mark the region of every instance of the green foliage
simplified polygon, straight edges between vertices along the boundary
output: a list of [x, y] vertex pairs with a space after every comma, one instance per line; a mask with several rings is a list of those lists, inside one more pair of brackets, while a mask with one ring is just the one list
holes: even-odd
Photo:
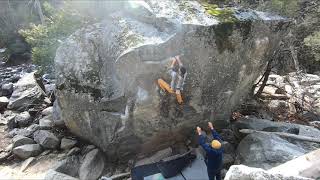
[[207, 13], [218, 18], [219, 21], [224, 22], [236, 22], [237, 20], [234, 15], [234, 10], [230, 8], [218, 8], [218, 6], [214, 4], [204, 3], [202, 3]]
[[272, 3], [272, 7], [279, 12], [284, 15], [291, 16], [295, 14], [297, 12], [298, 8], [298, 1], [296, 0], [273, 0], [271, 1]]
[[47, 2], [43, 3], [44, 12], [46, 19], [45, 24], [40, 24], [36, 25], [32, 23], [29, 28], [25, 29], [21, 29], [19, 32], [26, 40], [32, 47], [32, 59], [34, 63], [40, 65], [44, 67], [50, 67], [53, 63], [56, 51], [60, 43], [75, 31], [85, 25], [90, 21], [82, 16], [71, 7], [68, 3], [64, 4], [63, 8], [59, 9], [54, 8]]
[[304, 39], [304, 44], [311, 49], [311, 51], [314, 56], [316, 61], [320, 62], [320, 31], [318, 31], [308, 36]]

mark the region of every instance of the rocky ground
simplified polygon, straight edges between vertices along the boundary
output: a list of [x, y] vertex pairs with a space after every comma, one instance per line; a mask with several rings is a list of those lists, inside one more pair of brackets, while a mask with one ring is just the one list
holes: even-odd
[[[0, 176], [9, 179], [97, 179], [101, 177], [111, 177], [112, 175], [130, 172], [130, 167], [157, 161], [163, 158], [183, 153], [197, 146], [196, 137], [192, 135], [188, 141], [183, 144], [173, 144], [169, 147], [152, 155], [143, 155], [129, 160], [127, 164], [118, 164], [110, 163], [103, 153], [93, 145], [89, 144], [73, 135], [66, 129], [60, 116], [59, 108], [55, 102], [54, 93], [54, 80], [46, 79], [46, 76], [38, 78], [37, 73], [27, 69], [31, 66], [1, 68], [2, 75], [6, 74], [17, 78], [4, 78], [1, 84], [0, 108], [1, 112], [0, 131]], [[284, 137], [273, 132], [279, 132], [300, 137], [307, 137], [316, 139], [320, 137], [318, 109], [320, 77], [316, 75], [292, 73], [286, 76], [271, 75], [265, 89], [262, 94], [260, 101], [252, 100], [241, 106], [231, 119], [232, 123], [225, 129], [218, 129], [224, 140], [223, 146], [225, 150], [223, 175], [233, 164], [241, 164], [267, 170], [307, 153], [320, 148], [320, 143], [307, 140], [298, 139], [286, 136]], [[232, 180], [238, 174], [247, 167], [233, 167], [228, 176]], [[244, 129], [269, 132], [268, 133], [254, 132], [248, 135], [242, 131]], [[266, 173], [262, 170], [250, 169], [253, 172]], [[129, 174], [122, 174], [125, 179], [129, 178]], [[14, 69], [22, 69], [17, 71]]]

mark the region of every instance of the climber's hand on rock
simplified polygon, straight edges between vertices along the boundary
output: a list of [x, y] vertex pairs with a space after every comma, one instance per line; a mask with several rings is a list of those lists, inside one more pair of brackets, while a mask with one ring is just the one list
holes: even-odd
[[201, 129], [199, 126], [196, 128], [196, 130], [199, 136], [200, 135], [201, 135], [202, 130]]
[[181, 94], [181, 92], [178, 88], [176, 91], [176, 94]]
[[213, 124], [210, 122], [208, 122], [208, 126], [211, 130], [214, 129]]

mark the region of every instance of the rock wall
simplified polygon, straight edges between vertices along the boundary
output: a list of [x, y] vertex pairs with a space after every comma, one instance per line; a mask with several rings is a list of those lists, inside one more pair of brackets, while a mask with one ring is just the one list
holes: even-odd
[[[286, 26], [285, 20], [279, 17], [272, 17], [260, 12], [244, 11], [235, 13], [235, 22], [221, 23], [215, 18], [208, 15], [199, 3], [188, 1], [182, 2], [160, 1], [139, 2], [133, 6], [130, 2], [127, 8], [112, 14], [103, 22], [89, 26], [79, 30], [72, 35], [58, 48], [55, 60], [57, 79], [57, 96], [63, 119], [70, 130], [77, 135], [92, 142], [99, 147], [111, 157], [122, 159], [127, 156], [138, 152], [147, 153], [169, 146], [177, 141], [182, 141], [188, 135], [192, 134], [194, 126], [213, 119], [218, 127], [227, 125], [229, 116], [234, 107], [241, 103], [248, 93], [253, 83], [261, 73], [272, 51], [277, 45]], [[188, 74], [183, 95], [184, 102], [182, 106], [176, 103], [175, 96], [161, 93], [156, 83], [157, 78], [163, 78], [166, 82], [170, 81], [167, 71], [170, 57], [179, 54], [183, 54], [181, 58]]]

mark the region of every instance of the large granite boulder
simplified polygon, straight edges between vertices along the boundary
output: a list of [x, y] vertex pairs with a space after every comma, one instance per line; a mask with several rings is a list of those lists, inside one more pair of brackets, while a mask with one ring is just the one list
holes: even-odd
[[[206, 13], [205, 9], [197, 1], [158, 1], [152, 0], [147, 2], [139, 1], [132, 1], [128, 4], [139, 3], [110, 14], [103, 22], [88, 26], [75, 32], [57, 50], [55, 61], [57, 80], [57, 96], [61, 114], [66, 126], [75, 134], [92, 142], [112, 157], [119, 157], [141, 152], [155, 151], [168, 146], [178, 139], [183, 140], [183, 136], [188, 133], [191, 127], [211, 119], [213, 114], [216, 126], [225, 126], [230, 113], [235, 106], [242, 102], [256, 79], [264, 68], [271, 52], [276, 48], [281, 36], [282, 30], [286, 28], [285, 20], [279, 17], [270, 17], [260, 12], [246, 11], [235, 13], [233, 21], [227, 23]], [[163, 78], [166, 82], [170, 81], [167, 71], [170, 57], [183, 53], [181, 58], [188, 72], [186, 83], [183, 93], [184, 105], [177, 105], [174, 95], [159, 94], [159, 89], [156, 83], [157, 78]]]

